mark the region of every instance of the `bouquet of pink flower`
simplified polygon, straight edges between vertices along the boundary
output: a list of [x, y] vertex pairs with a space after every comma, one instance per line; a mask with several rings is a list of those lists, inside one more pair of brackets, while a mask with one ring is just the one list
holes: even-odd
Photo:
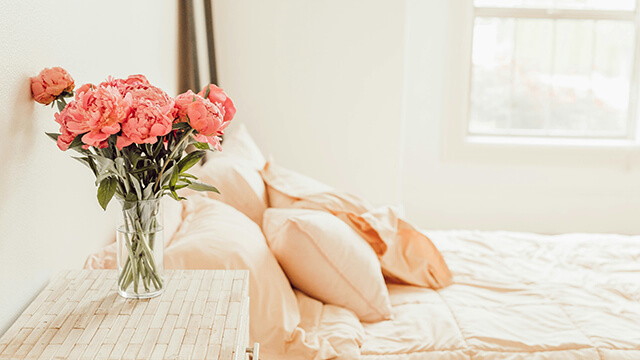
[[[223, 90], [210, 84], [197, 94], [190, 90], [173, 98], [152, 84], [142, 75], [132, 75], [125, 79], [110, 78], [99, 84], [84, 84], [74, 92], [75, 82], [64, 69], [57, 67], [44, 70], [30, 81], [34, 100], [43, 104], [56, 104], [59, 112], [55, 114], [55, 120], [60, 126], [60, 133], [48, 133], [62, 151], [72, 149], [80, 154], [76, 159], [88, 167], [96, 177], [98, 203], [105, 209], [114, 196], [122, 202], [126, 226], [132, 235], [128, 240], [129, 257], [120, 279], [121, 290], [134, 283], [136, 295], [140, 279], [146, 288], [153, 285], [157, 289], [162, 289], [162, 279], [158, 276], [153, 251], [153, 240], [147, 236], [157, 224], [147, 215], [155, 212], [144, 207], [140, 202], [160, 199], [165, 194], [177, 200], [183, 199], [175, 191], [186, 187], [199, 191], [218, 191], [214, 186], [200, 182], [187, 171], [202, 159], [206, 150], [220, 150], [220, 137], [235, 114], [234, 104]], [[186, 154], [187, 145], [194, 145], [197, 150]], [[68, 104], [66, 98], [73, 98]]]

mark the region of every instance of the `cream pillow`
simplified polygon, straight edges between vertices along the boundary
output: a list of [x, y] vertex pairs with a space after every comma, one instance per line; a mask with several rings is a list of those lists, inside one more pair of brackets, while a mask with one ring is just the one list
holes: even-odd
[[263, 227], [269, 246], [293, 285], [307, 294], [326, 303], [342, 306], [354, 312], [361, 321], [374, 322], [392, 318], [388, 292], [380, 268], [380, 264], [374, 251], [354, 230], [338, 218], [326, 212], [301, 209], [269, 209], [264, 214]]
[[[268, 206], [268, 200], [265, 185], [259, 172], [265, 165], [265, 160], [244, 126], [241, 126], [225, 138], [222, 152], [208, 153], [206, 162], [202, 165], [193, 169], [192, 173], [199, 177], [200, 181], [214, 185], [221, 193], [207, 192], [206, 195], [210, 198], [221, 201], [242, 212], [259, 225], [262, 223], [262, 215]], [[188, 195], [194, 192], [184, 192]]]
[[285, 352], [296, 335], [298, 325], [300, 321], [300, 315], [295, 294], [288, 280], [269, 249], [260, 228], [243, 214], [224, 203], [195, 195], [184, 202], [184, 220], [169, 246], [165, 250], [165, 268], [170, 269], [248, 269], [250, 273], [250, 333], [252, 341], [259, 342], [264, 349], [275, 354]]

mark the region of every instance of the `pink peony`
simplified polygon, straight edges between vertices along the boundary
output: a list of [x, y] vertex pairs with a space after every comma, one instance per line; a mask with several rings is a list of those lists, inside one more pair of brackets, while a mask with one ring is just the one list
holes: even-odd
[[126, 79], [123, 82], [129, 86], [135, 87], [143, 85], [150, 85], [149, 81], [148, 80], [145, 76], [140, 74], [135, 74], [137, 75], [131, 75]]
[[191, 126], [201, 135], [208, 136], [217, 136], [222, 134], [228, 123], [224, 121], [224, 109], [220, 103], [215, 104], [199, 95], [195, 94], [190, 90], [185, 93], [177, 96], [175, 100], [176, 108], [176, 115], [180, 121], [188, 121]]
[[116, 146], [120, 149], [133, 143], [139, 144], [146, 143], [155, 143], [157, 140], [157, 136], [163, 136], [167, 134], [171, 131], [174, 117], [174, 102], [168, 95], [158, 88], [149, 85], [146, 89], [137, 89], [130, 92], [133, 98], [133, 109], [131, 117], [126, 120], [122, 125], [122, 136], [119, 136]]
[[224, 121], [224, 111], [218, 106], [208, 101], [205, 100], [193, 102], [187, 107], [186, 114], [189, 120], [190, 125], [200, 134], [207, 136], [218, 135]]
[[57, 145], [61, 150], [66, 151], [73, 140], [78, 135], [88, 131], [88, 127], [86, 124], [85, 118], [90, 115], [85, 110], [79, 107], [79, 103], [77, 101], [73, 101], [67, 105], [63, 111], [54, 115], [55, 120], [60, 126], [61, 135], [57, 138]]
[[198, 101], [198, 98], [205, 100], [197, 95], [190, 90], [188, 91], [175, 97], [175, 116], [181, 121], [186, 121], [186, 111], [190, 103], [195, 102], [193, 101]]
[[171, 105], [169, 110], [173, 110], [174, 106], [174, 100], [167, 94], [161, 89], [151, 85], [149, 85], [142, 88], [134, 88], [129, 91], [132, 95], [134, 99], [146, 100], [161, 107], [165, 107]]
[[116, 87], [109, 86], [101, 86], [93, 90], [89, 90], [81, 94], [81, 106], [91, 115], [86, 119], [85, 130], [90, 130], [82, 137], [82, 141], [87, 145], [99, 147], [108, 139], [110, 135], [118, 133], [121, 128], [121, 123], [128, 118], [132, 110], [131, 106], [132, 100], [131, 95], [123, 96]]
[[224, 109], [225, 114], [224, 117], [224, 121], [228, 122], [232, 120], [236, 112], [234, 104], [231, 98], [220, 88], [215, 85], [211, 84], [199, 91], [198, 95], [205, 97], [208, 87], [209, 93], [207, 99], [215, 104], [221, 104]]
[[106, 141], [110, 135], [118, 133], [121, 128], [121, 123], [128, 118], [131, 112], [131, 95], [124, 96], [115, 88], [111, 86], [101, 86], [94, 88], [83, 86], [83, 91], [76, 93], [75, 100], [69, 103], [62, 112], [55, 115], [56, 120], [61, 126], [61, 134], [58, 144], [61, 149], [66, 150], [71, 140], [77, 135], [84, 134], [82, 140], [84, 144], [101, 148], [106, 146]]
[[191, 127], [196, 131], [193, 136], [198, 141], [209, 143], [220, 150], [220, 138], [233, 115], [227, 117], [225, 103], [235, 113], [233, 103], [222, 90], [214, 86], [210, 87], [210, 93], [207, 99], [190, 91], [180, 95], [174, 100], [160, 89], [150, 84], [143, 75], [132, 75], [125, 79], [116, 79], [111, 77], [98, 85], [86, 84], [80, 87], [76, 93], [74, 101], [70, 102], [63, 111], [55, 115], [56, 120], [60, 125], [61, 134], [58, 138], [58, 146], [63, 150], [67, 150], [72, 142], [78, 135], [82, 135], [83, 148], [95, 147], [103, 148], [108, 146], [108, 140], [111, 135], [117, 134], [116, 146], [121, 149], [132, 144], [149, 144], [158, 142], [158, 136], [164, 136], [171, 132], [174, 121], [188, 121]]
[[86, 92], [88, 90], [95, 89], [95, 85], [88, 83], [83, 85], [76, 90], [76, 98], [78, 94]]
[[57, 145], [62, 151], [66, 151], [75, 138], [77, 136], [74, 134], [69, 132], [68, 129], [61, 124], [61, 129], [60, 127], [61, 134], [57, 139]]
[[146, 78], [145, 76], [141, 75], [132, 75], [124, 79], [117, 79], [112, 77], [108, 77], [105, 81], [100, 84], [100, 86], [111, 86], [117, 88], [123, 96], [135, 89], [146, 89], [150, 87], [153, 87]]
[[47, 105], [53, 102], [58, 96], [64, 92], [71, 92], [75, 86], [74, 80], [67, 71], [59, 67], [52, 68], [46, 68], [40, 72], [37, 76], [31, 78], [31, 90], [34, 101]]

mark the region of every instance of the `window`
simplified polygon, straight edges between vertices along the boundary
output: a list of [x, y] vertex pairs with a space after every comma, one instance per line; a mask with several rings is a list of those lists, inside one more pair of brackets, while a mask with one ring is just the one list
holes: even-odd
[[637, 79], [636, 32], [637, 25], [636, 0], [474, 0], [474, 21], [471, 60], [470, 108], [467, 127], [468, 135], [579, 138], [635, 139], [636, 121]]

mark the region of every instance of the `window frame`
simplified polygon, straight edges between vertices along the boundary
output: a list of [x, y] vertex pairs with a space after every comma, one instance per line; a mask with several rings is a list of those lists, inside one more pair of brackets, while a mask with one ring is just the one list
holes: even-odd
[[[635, 0], [635, 10], [559, 9], [529, 8], [487, 7], [476, 7], [473, 0], [467, 0], [471, 9], [470, 34], [468, 63], [467, 110], [463, 127], [466, 140], [473, 143], [492, 143], [503, 144], [507, 143], [516, 144], [520, 143], [527, 144], [570, 146], [627, 146], [637, 144], [640, 140], [638, 121], [638, 105], [640, 98], [640, 0]], [[586, 132], [573, 134], [562, 131], [556, 131], [557, 135], [550, 135], [547, 129], [538, 131], [534, 130], [514, 129], [497, 130], [490, 134], [482, 133], [474, 133], [470, 131], [471, 108], [471, 95], [473, 75], [473, 63], [471, 57], [473, 49], [473, 39], [475, 23], [477, 17], [509, 18], [516, 19], [542, 19], [557, 20], [561, 19], [629, 21], [633, 24], [635, 33], [628, 108], [625, 133], [612, 132], [608, 134], [600, 132], [590, 134]]]
[[[470, 111], [473, 23], [475, 18], [473, 0], [463, 0], [454, 2], [448, 2], [446, 39], [447, 47], [442, 55], [444, 59], [444, 76], [441, 90], [443, 94], [442, 107], [443, 126], [441, 128], [442, 141], [440, 158], [447, 163], [470, 163], [497, 166], [539, 166], [590, 167], [609, 168], [627, 171], [640, 168], [640, 139], [638, 127], [629, 131], [634, 138], [607, 139], [599, 138], [578, 138], [491, 136], [469, 135], [468, 126]], [[640, 61], [638, 51], [639, 35], [636, 42], [635, 62]]]

